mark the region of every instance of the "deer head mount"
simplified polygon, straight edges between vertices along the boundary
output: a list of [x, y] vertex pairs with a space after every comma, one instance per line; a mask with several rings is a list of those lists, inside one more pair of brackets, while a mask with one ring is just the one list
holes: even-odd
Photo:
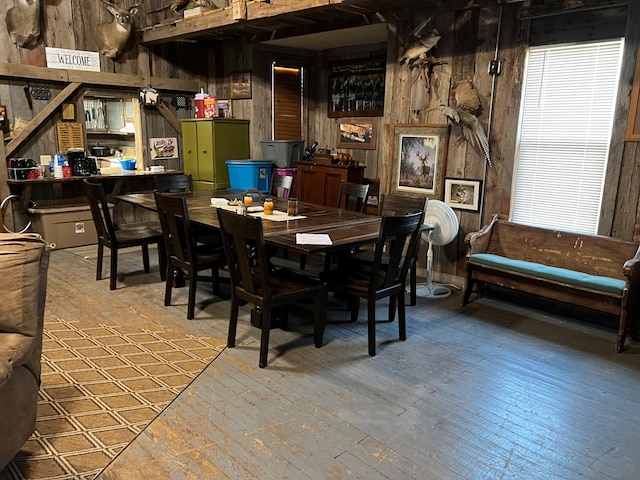
[[127, 9], [117, 7], [112, 3], [105, 0], [100, 0], [106, 5], [108, 10], [114, 17], [111, 23], [101, 23], [97, 25], [95, 32], [95, 39], [100, 54], [112, 59], [117, 58], [123, 51], [129, 39], [132, 29], [132, 18], [138, 11], [138, 7], [144, 2], [141, 2]]
[[30, 48], [36, 46], [41, 30], [40, 24], [41, 14], [41, 0], [18, 0], [15, 6], [8, 9], [5, 20], [12, 42], [20, 47]]

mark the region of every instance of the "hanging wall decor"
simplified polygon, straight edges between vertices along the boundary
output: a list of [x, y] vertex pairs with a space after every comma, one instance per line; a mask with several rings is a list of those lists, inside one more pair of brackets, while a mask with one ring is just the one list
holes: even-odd
[[245, 72], [238, 72], [232, 73], [230, 77], [231, 91], [231, 99], [250, 99], [252, 96], [251, 72], [247, 71]]
[[345, 61], [334, 63], [330, 66], [328, 112], [328, 117], [337, 117], [382, 116], [384, 109], [385, 75], [386, 69], [385, 59], [381, 57]]
[[421, 194], [438, 200], [442, 199], [442, 192], [449, 133], [449, 125], [395, 125], [394, 130], [394, 151], [393, 164], [392, 191]]

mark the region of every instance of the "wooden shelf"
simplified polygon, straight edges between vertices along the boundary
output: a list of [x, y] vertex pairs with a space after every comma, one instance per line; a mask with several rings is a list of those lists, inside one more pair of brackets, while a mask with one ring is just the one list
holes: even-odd
[[109, 131], [87, 130], [85, 134], [90, 135], [117, 136], [127, 136], [125, 137], [134, 136], [136, 132], [127, 132]]

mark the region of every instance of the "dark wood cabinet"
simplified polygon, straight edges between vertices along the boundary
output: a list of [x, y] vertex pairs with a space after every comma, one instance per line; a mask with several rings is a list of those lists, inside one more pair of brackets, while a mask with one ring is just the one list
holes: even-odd
[[301, 161], [297, 163], [297, 179], [298, 185], [297, 190], [300, 201], [335, 207], [337, 206], [340, 183], [342, 180], [354, 183], [363, 183], [365, 166], [327, 165]]

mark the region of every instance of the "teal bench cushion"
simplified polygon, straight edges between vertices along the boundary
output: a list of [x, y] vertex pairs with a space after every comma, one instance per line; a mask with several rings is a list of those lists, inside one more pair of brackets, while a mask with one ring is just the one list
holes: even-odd
[[472, 254], [469, 258], [469, 262], [498, 268], [504, 270], [526, 274], [554, 281], [610, 293], [621, 296], [626, 285], [625, 281], [613, 278], [592, 275], [563, 268], [553, 267], [531, 262], [510, 259], [502, 256], [492, 254], [481, 253], [477, 254]]

